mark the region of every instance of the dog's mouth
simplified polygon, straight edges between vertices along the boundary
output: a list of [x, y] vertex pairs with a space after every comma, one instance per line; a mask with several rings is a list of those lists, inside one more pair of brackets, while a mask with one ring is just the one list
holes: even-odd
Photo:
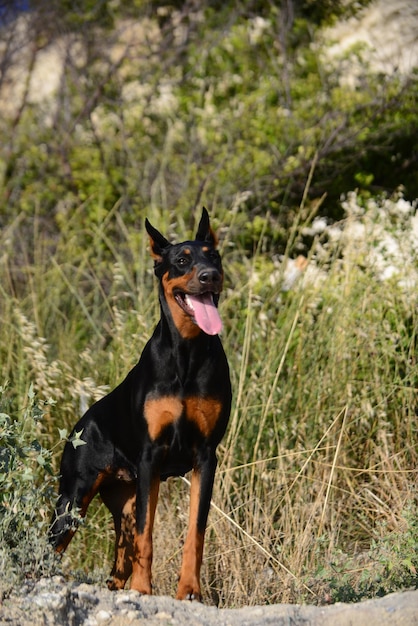
[[174, 295], [176, 301], [183, 311], [190, 316], [193, 320], [203, 331], [209, 335], [216, 335], [222, 330], [222, 324], [217, 307], [218, 295], [212, 292], [207, 292], [199, 294], [193, 294], [177, 291]]

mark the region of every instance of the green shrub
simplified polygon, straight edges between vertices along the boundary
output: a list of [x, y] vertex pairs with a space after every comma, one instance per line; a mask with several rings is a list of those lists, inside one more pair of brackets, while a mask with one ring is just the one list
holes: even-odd
[[56, 559], [47, 540], [47, 531], [49, 524], [56, 480], [52, 475], [51, 460], [51, 451], [44, 447], [42, 443], [41, 425], [44, 418], [44, 407], [50, 406], [52, 401], [42, 407], [36, 400], [32, 387], [28, 391], [26, 406], [12, 416], [7, 413], [7, 386], [0, 387], [0, 559], [0, 569], [2, 573], [0, 584], [0, 596], [8, 593], [12, 587], [27, 578], [36, 578], [54, 573], [57, 567]]
[[354, 556], [346, 553], [341, 550], [335, 551], [331, 558], [318, 569], [314, 579], [310, 578], [310, 582], [316, 590], [322, 601], [333, 602], [353, 602], [376, 596], [382, 596], [400, 589], [418, 588], [418, 499], [408, 504], [406, 509], [402, 512], [399, 526], [395, 531], [385, 522], [378, 524], [376, 530], [376, 538], [372, 542], [370, 549]]

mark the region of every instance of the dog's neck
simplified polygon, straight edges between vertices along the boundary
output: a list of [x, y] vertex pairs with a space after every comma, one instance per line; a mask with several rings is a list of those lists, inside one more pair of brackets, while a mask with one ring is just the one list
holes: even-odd
[[191, 377], [195, 376], [198, 365], [202, 363], [202, 355], [209, 351], [212, 344], [220, 339], [216, 336], [210, 336], [197, 327], [197, 332], [195, 336], [191, 338], [184, 338], [179, 331], [170, 314], [169, 308], [165, 300], [161, 300], [161, 318], [155, 330], [154, 336], [160, 337], [160, 341], [169, 351], [167, 366], [173, 368], [173, 375], [176, 375], [181, 383], [184, 384], [189, 376]]

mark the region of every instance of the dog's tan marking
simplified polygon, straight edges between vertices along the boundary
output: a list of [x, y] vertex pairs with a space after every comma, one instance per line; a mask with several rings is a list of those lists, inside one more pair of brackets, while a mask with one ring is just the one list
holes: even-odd
[[146, 400], [144, 407], [144, 415], [148, 425], [148, 431], [151, 438], [153, 440], [157, 439], [166, 427], [179, 419], [183, 412], [183, 406], [181, 400], [175, 396], [165, 396], [158, 398], [150, 398]]
[[180, 600], [191, 599], [201, 600], [200, 575], [203, 554], [204, 540], [204, 533], [198, 529], [198, 515], [200, 498], [201, 482], [201, 476], [199, 471], [194, 470], [192, 474], [190, 496], [189, 527], [183, 551], [182, 563], [176, 598]]
[[160, 480], [157, 476], [151, 483], [146, 515], [146, 520], [143, 532], [139, 534], [134, 530], [133, 560], [132, 564], [133, 568], [130, 588], [144, 594], [152, 594], [152, 582], [151, 569], [153, 552], [152, 535], [155, 515], [155, 511], [158, 498]]
[[98, 492], [102, 482], [112, 474], [111, 468], [106, 467], [103, 471], [99, 472], [96, 479], [91, 488], [89, 492], [83, 496], [81, 507], [80, 515], [84, 518], [86, 514], [88, 506], [94, 497]]
[[[78, 512], [81, 518], [85, 517], [89, 504], [97, 493], [104, 479], [106, 479], [111, 473], [110, 467], [105, 469], [99, 473], [89, 492], [84, 495], [82, 499], [80, 510]], [[57, 545], [55, 549], [58, 554], [64, 552], [70, 542], [76, 531], [76, 527], [69, 530], [64, 539], [61, 543]]]
[[168, 279], [168, 272], [162, 276], [162, 282], [168, 306], [170, 310], [173, 321], [181, 336], [186, 339], [191, 339], [196, 337], [201, 331], [199, 327], [194, 323], [192, 319], [177, 303], [174, 296], [174, 290], [178, 290], [187, 293], [190, 291], [190, 283], [193, 281], [198, 282], [196, 278], [196, 268], [193, 268], [192, 272], [184, 276]]
[[132, 572], [133, 552], [133, 547], [135, 527], [136, 493], [126, 500], [122, 509], [120, 523], [120, 528], [117, 533], [115, 551], [115, 561], [112, 573], [112, 579], [107, 583], [110, 590], [123, 589], [128, 579]]
[[213, 430], [218, 420], [222, 406], [220, 402], [213, 398], [202, 398], [197, 396], [195, 397], [190, 397], [185, 399], [186, 416], [188, 420], [196, 424], [201, 433], [205, 436], [209, 436]]

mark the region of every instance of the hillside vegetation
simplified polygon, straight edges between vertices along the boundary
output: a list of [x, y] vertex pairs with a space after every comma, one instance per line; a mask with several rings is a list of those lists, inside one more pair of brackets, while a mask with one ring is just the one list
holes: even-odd
[[[26, 578], [59, 571], [72, 578], [105, 581], [113, 555], [113, 531], [107, 509], [97, 500], [61, 563], [54, 558], [44, 540], [55, 497], [59, 460], [68, 431], [88, 405], [118, 383], [137, 360], [159, 316], [157, 292], [143, 224], [145, 217], [175, 241], [191, 236], [204, 204], [219, 235], [227, 282], [220, 306], [224, 324], [223, 341], [231, 367], [234, 401], [229, 430], [219, 450], [219, 464], [209, 524], [203, 573], [205, 600], [229, 607], [260, 603], [351, 601], [417, 585], [418, 552], [417, 435], [417, 288], [418, 284], [417, 73], [377, 75], [368, 66], [367, 48], [357, 47], [330, 61], [322, 28], [369, 2], [218, 2], [70, 2], [31, 2], [32, 11], [3, 15], [0, 76], [0, 243], [0, 547], [1, 595]], [[154, 566], [155, 593], [173, 595], [188, 513], [188, 477], [164, 483], [157, 511]], [[356, 79], [347, 87], [346, 71], [355, 58]]]

